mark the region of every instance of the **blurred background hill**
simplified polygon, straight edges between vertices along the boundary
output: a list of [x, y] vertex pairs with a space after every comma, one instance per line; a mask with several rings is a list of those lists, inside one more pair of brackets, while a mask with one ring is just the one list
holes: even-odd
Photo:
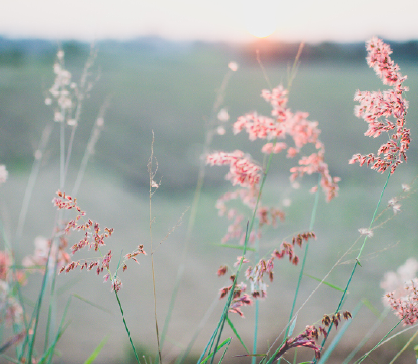
[[[166, 181], [172, 188], [188, 188], [195, 183], [192, 178], [196, 152], [204, 139], [204, 123], [210, 116], [211, 108], [229, 61], [234, 60], [240, 64], [240, 69], [231, 81], [225, 96], [224, 106], [228, 108], [232, 121], [242, 114], [256, 109], [268, 113], [268, 106], [259, 97], [260, 89], [269, 87], [257, 62], [257, 49], [272, 84], [286, 83], [287, 69], [292, 63], [299, 45], [279, 43], [261, 39], [251, 44], [235, 45], [226, 43], [190, 42], [175, 42], [156, 37], [146, 37], [124, 42], [100, 41], [95, 45], [99, 52], [94, 71], [99, 77], [83, 112], [84, 122], [80, 123], [78, 141], [80, 148], [73, 152], [80, 157], [85, 150], [80, 147], [86, 144], [92, 123], [106, 97], [110, 97], [110, 106], [106, 116], [106, 130], [97, 147], [96, 162], [107, 169], [110, 165], [128, 181], [147, 184], [147, 178], [136, 172], [131, 164], [139, 153], [147, 156], [151, 132], [153, 128], [160, 143], [160, 166], [167, 168]], [[301, 64], [292, 92], [296, 97], [290, 97], [291, 108], [309, 112], [312, 119], [319, 121], [323, 140], [328, 148], [338, 147], [328, 156], [331, 167], [338, 175], [353, 174], [353, 168], [340, 162], [349, 159], [354, 152], [367, 150], [371, 142], [368, 138], [358, 138], [365, 125], [353, 116], [353, 94], [358, 89], [384, 89], [380, 81], [366, 65], [364, 43], [342, 44], [325, 42], [305, 45], [301, 58]], [[4, 163], [28, 169], [31, 165], [34, 151], [45, 125], [51, 117], [51, 111], [42, 101], [53, 81], [52, 66], [58, 46], [56, 42], [41, 40], [13, 40], [0, 37], [1, 95], [3, 104], [0, 121], [2, 129], [0, 151]], [[415, 63], [418, 57], [418, 41], [391, 43], [395, 60], [401, 67], [401, 71], [409, 76], [408, 85], [412, 91], [407, 95], [413, 99], [416, 82]], [[68, 40], [60, 45], [66, 54], [66, 66], [73, 74], [73, 80], [77, 82], [90, 50], [90, 44]], [[231, 132], [214, 142], [226, 147], [231, 141]], [[344, 144], [335, 135], [336, 128], [343, 132]], [[415, 110], [411, 107], [410, 118], [415, 118]], [[345, 151], [343, 145], [358, 147]], [[124, 148], [118, 148], [123, 139]], [[412, 143], [412, 155], [416, 150]]]
[[[115, 250], [131, 251], [141, 242], [149, 252], [148, 183], [147, 167], [153, 131], [155, 135], [154, 153], [158, 160], [162, 184], [153, 201], [157, 222], [154, 228], [162, 238], [192, 201], [205, 135], [205, 125], [211, 116], [213, 104], [230, 61], [236, 61], [240, 68], [231, 76], [222, 105], [230, 114], [230, 126], [239, 116], [254, 110], [269, 116], [270, 108], [260, 97], [261, 89], [287, 82], [288, 67], [293, 63], [299, 44], [273, 42], [266, 39], [239, 45], [225, 42], [171, 41], [156, 37], [144, 37], [128, 41], [98, 41], [94, 47], [99, 51], [92, 70], [97, 80], [84, 105], [76, 136], [68, 184], [72, 186], [95, 120], [103, 103], [109, 99], [102, 132], [78, 196], [79, 203], [94, 219], [115, 228]], [[290, 109], [309, 112], [309, 119], [318, 121], [331, 174], [341, 177], [340, 196], [327, 205], [322, 195], [315, 229], [318, 239], [310, 249], [307, 272], [321, 278], [358, 235], [357, 230], [368, 225], [386, 177], [368, 169], [347, 164], [353, 154], [374, 152], [385, 140], [365, 138], [366, 124], [353, 115], [355, 90], [382, 90], [386, 88], [366, 63], [364, 43], [323, 43], [305, 45], [297, 75], [290, 92], [289, 103]], [[58, 47], [64, 49], [66, 66], [77, 82], [90, 51], [90, 44], [74, 41], [58, 43], [53, 41], [0, 38], [0, 163], [7, 166], [10, 178], [0, 191], [2, 216], [7, 234], [13, 242], [25, 189], [36, 149], [45, 126], [52, 125], [53, 129], [30, 206], [24, 234], [15, 247], [19, 258], [32, 252], [36, 235], [50, 236], [55, 212], [50, 202], [58, 185], [59, 127], [52, 120], [52, 110], [43, 102], [54, 80], [53, 65]], [[220, 265], [235, 262], [237, 252], [215, 246], [226, 232], [228, 222], [216, 215], [215, 200], [231, 186], [224, 179], [225, 169], [207, 167], [205, 181], [184, 280], [168, 334], [167, 357], [174, 356], [187, 345], [196, 326], [225, 282], [216, 278], [216, 270]], [[106, 333], [112, 336], [103, 351], [101, 363], [118, 363], [129, 349], [118, 311], [109, 287], [92, 274], [76, 273], [60, 277], [67, 293], [75, 293], [111, 311], [112, 315], [79, 301], [71, 317], [72, 325], [62, 340], [63, 363], [78, 363], [87, 357]], [[361, 299], [368, 298], [380, 311], [382, 291], [378, 284], [387, 270], [394, 270], [410, 256], [416, 256], [418, 225], [417, 195], [413, 195], [403, 203], [401, 214], [377, 231], [367, 248], [363, 270], [355, 277], [345, 308], [352, 310]], [[306, 178], [299, 191], [292, 190], [288, 181], [289, 169], [296, 162], [279, 155], [267, 181], [266, 199], [279, 204], [287, 197], [294, 203], [286, 210], [288, 220], [277, 230], [266, 234], [266, 251], [279, 244], [284, 237], [308, 227], [313, 197], [309, 193], [317, 178]], [[401, 183], [409, 183], [418, 174], [416, 121], [418, 117], [418, 40], [404, 42], [390, 42], [394, 60], [408, 77], [406, 84], [411, 90], [405, 95], [411, 103], [407, 119], [412, 139], [408, 163], [401, 165], [391, 179], [385, 201], [401, 192]], [[140, 266], [128, 268], [121, 295], [134, 338], [153, 353], [155, 346], [149, 259], [143, 259]], [[260, 344], [263, 349], [279, 334], [287, 317], [299, 269], [284, 262], [275, 269], [278, 279], [269, 286], [269, 297], [261, 306]], [[160, 323], [164, 320], [182, 249], [187, 224], [183, 223], [156, 253], [157, 286]], [[335, 292], [322, 288], [307, 309], [300, 314], [298, 326], [300, 330], [334, 310], [339, 298]], [[260, 144], [248, 141], [247, 135], [234, 135], [228, 126], [224, 136], [215, 136], [211, 149], [230, 151], [242, 148], [261, 162]], [[355, 338], [373, 322], [373, 314], [364, 308], [348, 337]], [[193, 350], [197, 355], [210, 336], [221, 309], [219, 304]], [[340, 287], [345, 285], [352, 261], [346, 261], [331, 274], [329, 280]], [[246, 320], [235, 320], [244, 339], [250, 343], [253, 314], [249, 309]], [[316, 285], [316, 281], [305, 278], [300, 305]], [[31, 276], [27, 294], [34, 294], [39, 286], [39, 279]], [[257, 50], [268, 77], [267, 81], [257, 60]], [[238, 343], [231, 352], [243, 353]], [[391, 317], [385, 328], [397, 320]], [[74, 345], [81, 348], [74, 354]]]

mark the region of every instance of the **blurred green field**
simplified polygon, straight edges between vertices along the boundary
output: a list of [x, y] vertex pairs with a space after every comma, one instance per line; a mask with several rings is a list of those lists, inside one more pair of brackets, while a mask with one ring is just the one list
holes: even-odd
[[[270, 107], [259, 97], [261, 89], [269, 87], [261, 68], [247, 59], [238, 59], [224, 48], [182, 47], [166, 50], [143, 51], [110, 45], [99, 50], [94, 70], [100, 77], [85, 104], [76, 136], [76, 142], [67, 186], [72, 187], [93, 124], [102, 103], [110, 96], [110, 104], [105, 116], [105, 126], [77, 198], [90, 217], [116, 230], [111, 242], [114, 255], [131, 251], [141, 242], [149, 252], [149, 211], [147, 162], [149, 157], [153, 130], [155, 134], [154, 153], [158, 161], [162, 185], [153, 198], [153, 211], [157, 219], [153, 229], [156, 242], [164, 237], [192, 201], [207, 121], [229, 61], [234, 60], [241, 65], [226, 89], [223, 107], [228, 107], [232, 123], [241, 115], [254, 109], [268, 116]], [[373, 71], [364, 64], [329, 62], [301, 64], [290, 93], [289, 105], [292, 109], [310, 112], [310, 120], [318, 120], [331, 174], [341, 177], [339, 197], [328, 204], [321, 197], [314, 229], [318, 238], [311, 243], [306, 270], [307, 274], [322, 278], [358, 236], [358, 229], [368, 226], [386, 178], [366, 168], [347, 164], [353, 153], [375, 152], [384, 139], [372, 140], [363, 136], [367, 125], [353, 116], [355, 90], [375, 90], [384, 88]], [[14, 242], [18, 218], [34, 153], [45, 125], [52, 124], [52, 112], [42, 101], [53, 82], [53, 55], [49, 54], [16, 66], [3, 64], [0, 68], [0, 163], [5, 163], [9, 172], [9, 180], [0, 189], [1, 215], [7, 236]], [[235, 263], [237, 251], [216, 246], [226, 231], [228, 222], [216, 215], [215, 200], [231, 186], [223, 178], [226, 169], [208, 167], [184, 277], [165, 344], [167, 363], [186, 346], [207, 309], [227, 280], [215, 277], [219, 265]], [[99, 363], [116, 363], [126, 360], [130, 349], [110, 286], [92, 273], [74, 273], [59, 277], [59, 286], [63, 287], [58, 309], [61, 314], [69, 293], [75, 293], [111, 312], [105, 312], [74, 298], [70, 311], [71, 324], [61, 341], [62, 363], [80, 363], [106, 335], [110, 337], [100, 356]], [[408, 257], [417, 256], [418, 211], [416, 194], [402, 202], [402, 212], [377, 231], [366, 247], [361, 269], [357, 270], [344, 308], [352, 311], [362, 298], [370, 300], [377, 310], [382, 310], [380, 281], [387, 270], [396, 270]], [[316, 177], [304, 179], [299, 190], [290, 189], [288, 169], [295, 163], [279, 156], [274, 162], [264, 194], [266, 200], [279, 203], [286, 197], [294, 202], [286, 209], [287, 219], [277, 230], [267, 232], [261, 244], [261, 254], [278, 245], [285, 236], [308, 228], [313, 200], [308, 190], [316, 183]], [[55, 213], [51, 201], [59, 184], [58, 152], [59, 148], [58, 125], [55, 125], [30, 206], [22, 238], [15, 245], [18, 259], [31, 253], [35, 236], [51, 236]], [[155, 347], [150, 259], [141, 257], [141, 266], [132, 266], [121, 276], [124, 286], [120, 295], [134, 340], [152, 351]], [[261, 352], [274, 340], [286, 323], [299, 270], [285, 261], [275, 266], [275, 280], [269, 287], [267, 299], [260, 304], [259, 344]], [[186, 213], [183, 223], [156, 252], [158, 316], [162, 326], [177, 272], [189, 215]], [[412, 139], [408, 163], [401, 166], [391, 178], [383, 199], [383, 206], [418, 174], [416, 121], [418, 117], [418, 66], [400, 63], [401, 72], [408, 75], [410, 109], [408, 119]], [[341, 296], [329, 287], [321, 287], [298, 317], [296, 333], [334, 310]], [[240, 149], [250, 152], [254, 158], [261, 160], [260, 145], [249, 141], [245, 135], [234, 136], [230, 128], [225, 135], [214, 137], [212, 149], [230, 151]], [[343, 353], [356, 345], [376, 317], [364, 306], [348, 331], [346, 341], [340, 344]], [[341, 287], [345, 285], [355, 257], [355, 251], [330, 274], [328, 281]], [[232, 318], [247, 345], [251, 346], [254, 315], [251, 309], [246, 309], [246, 319]], [[222, 309], [221, 301], [210, 317], [194, 348], [198, 355], [209, 338]], [[272, 85], [287, 81], [287, 64], [267, 64], [266, 72]], [[67, 66], [77, 80], [83, 67], [83, 53], [67, 58]], [[305, 276], [298, 305], [302, 304], [316, 286], [316, 281]], [[40, 276], [32, 276], [24, 291], [33, 301], [40, 284]], [[368, 346], [376, 343], [397, 320], [391, 314]], [[384, 350], [392, 351], [408, 339], [407, 334]], [[230, 353], [243, 353], [238, 341], [234, 339]], [[227, 362], [243, 362], [228, 353]], [[337, 356], [332, 363], [342, 363]]]

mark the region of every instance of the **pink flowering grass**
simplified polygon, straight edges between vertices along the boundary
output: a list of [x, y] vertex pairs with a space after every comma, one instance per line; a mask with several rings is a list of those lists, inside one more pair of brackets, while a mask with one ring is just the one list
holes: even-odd
[[400, 67], [389, 57], [392, 53], [390, 47], [381, 40], [374, 37], [367, 44], [368, 55], [367, 60], [369, 67], [373, 68], [378, 76], [382, 79], [384, 85], [392, 86], [391, 89], [383, 91], [357, 91], [354, 100], [360, 102], [355, 111], [355, 115], [368, 123], [368, 129], [365, 133], [366, 136], [376, 138], [383, 134], [387, 135], [388, 141], [380, 146], [376, 156], [373, 152], [367, 155], [357, 154], [353, 156], [349, 163], [354, 163], [358, 162], [361, 166], [365, 163], [373, 169], [381, 173], [385, 172], [389, 168], [390, 172], [394, 173], [397, 167], [402, 163], [407, 161], [406, 151], [409, 149], [410, 139], [410, 130], [405, 127], [408, 104], [403, 95], [404, 92], [408, 91], [408, 87], [402, 85], [407, 78], [400, 73]]
[[[151, 145], [151, 156], [148, 162], [149, 184], [149, 239], [140, 237], [137, 248], [127, 254], [118, 238], [118, 231], [103, 225], [89, 216], [76, 198], [89, 160], [104, 124], [105, 102], [95, 123], [71, 193], [66, 193], [70, 184], [68, 176], [75, 136], [83, 104], [93, 84], [88, 79], [95, 54], [93, 50], [79, 83], [75, 83], [70, 72], [65, 68], [63, 52], [59, 50], [54, 68], [55, 80], [44, 102], [52, 108], [52, 119], [60, 128], [59, 185], [52, 202], [56, 215], [53, 232], [49, 238], [38, 236], [34, 241], [34, 250], [28, 253], [19, 267], [15, 262], [11, 249], [0, 252], [0, 270], [1, 324], [12, 332], [0, 346], [0, 353], [11, 348], [16, 348], [16, 358], [8, 361], [19, 363], [42, 363], [54, 361], [57, 343], [64, 334], [68, 304], [58, 325], [53, 308], [57, 301], [56, 285], [63, 275], [74, 276], [94, 271], [109, 288], [116, 300], [124, 328], [137, 362], [143, 363], [134, 344], [135, 337], [128, 328], [138, 323], [128, 321], [124, 313], [123, 292], [130, 289], [129, 284], [122, 284], [125, 275], [132, 274], [141, 281], [141, 274], [127, 268], [132, 260], [137, 265], [148, 259], [151, 266], [154, 311], [146, 313], [154, 318], [157, 351], [153, 363], [174, 362], [164, 344], [179, 287], [188, 263], [188, 250], [191, 243], [205, 171], [205, 164], [225, 169], [229, 188], [215, 203], [219, 217], [225, 219], [229, 224], [221, 239], [220, 249], [236, 249], [237, 257], [228, 262], [227, 255], [219, 254], [219, 269], [212, 274], [222, 282], [214, 296], [223, 306], [219, 319], [214, 322], [209, 320], [210, 308], [202, 319], [202, 323], [187, 329], [195, 332], [189, 344], [176, 359], [177, 364], [184, 363], [203, 324], [215, 327], [197, 362], [201, 364], [225, 360], [231, 337], [225, 338], [228, 326], [245, 354], [240, 356], [253, 363], [268, 364], [275, 362], [300, 362], [299, 349], [312, 355], [311, 363], [324, 362], [331, 356], [336, 345], [343, 340], [345, 331], [356, 317], [357, 309], [343, 310], [346, 296], [355, 283], [355, 269], [368, 262], [362, 259], [366, 241], [374, 237], [377, 230], [403, 211], [402, 200], [414, 192], [414, 184], [402, 185], [403, 193], [390, 199], [386, 207], [380, 210], [381, 196], [369, 226], [356, 228], [364, 239], [345, 287], [340, 289], [327, 281], [329, 275], [354, 249], [356, 242], [338, 260], [323, 278], [315, 278], [320, 282], [299, 307], [309, 246], [311, 251], [324, 243], [323, 233], [315, 231], [315, 217], [319, 210], [320, 195], [327, 204], [338, 197], [340, 180], [328, 165], [326, 148], [321, 139], [320, 121], [313, 121], [307, 111], [294, 111], [287, 105], [294, 96], [291, 87], [302, 46], [298, 54], [287, 85], [280, 84], [274, 88], [260, 90], [261, 98], [271, 107], [270, 115], [264, 116], [255, 111], [245, 113], [230, 124], [229, 109], [223, 106], [223, 96], [230, 76], [240, 68], [232, 61], [220, 88], [206, 127], [206, 136], [198, 179], [186, 232], [183, 251], [170, 250], [171, 259], [180, 262], [164, 324], [161, 329], [157, 312], [159, 281], [156, 274], [157, 266], [154, 255], [173, 230], [182, 223], [183, 213], [176, 226], [156, 245], [154, 235], [153, 196], [164, 182], [157, 174], [158, 163], [154, 155], [154, 134]], [[386, 136], [386, 140], [375, 154], [355, 154], [349, 163], [358, 163], [388, 175], [382, 196], [391, 175], [406, 161], [410, 142], [410, 131], [405, 127], [408, 104], [404, 96], [406, 78], [391, 58], [390, 47], [375, 37], [367, 43], [367, 63], [390, 89], [383, 91], [357, 91], [355, 115], [369, 123], [365, 136], [373, 137]], [[385, 290], [384, 302], [394, 313], [398, 324], [373, 348], [355, 362], [365, 361], [397, 326], [413, 327], [418, 320], [418, 263], [412, 258], [395, 272], [387, 272], [380, 286]], [[276, 159], [293, 160], [293, 166], [283, 172], [290, 186], [294, 186], [306, 176], [316, 175], [317, 183], [310, 186], [313, 208], [304, 207], [298, 214], [311, 216], [308, 226], [301, 226], [291, 234], [284, 233], [288, 221], [287, 204], [276, 206], [267, 196], [265, 189]], [[288, 307], [278, 306], [275, 315], [289, 317], [281, 332], [275, 328], [275, 338], [265, 353], [261, 353], [258, 326], [261, 308], [260, 302], [277, 299], [269, 287], [276, 285], [283, 289], [286, 278], [282, 271], [297, 273], [292, 304]], [[312, 297], [324, 283], [342, 295], [334, 312], [323, 313], [304, 322], [299, 318], [301, 310], [309, 311]], [[263, 160], [259, 160], [248, 153], [233, 146], [224, 151], [210, 151], [213, 136], [221, 138], [231, 131], [234, 135], [246, 134], [249, 143], [255, 144]], [[41, 273], [42, 284], [31, 316], [26, 310], [20, 292], [28, 274]], [[242, 321], [254, 315], [253, 345], [250, 351], [242, 330]], [[17, 236], [21, 235], [33, 186], [31, 181], [25, 194]], [[49, 300], [45, 335], [40, 332], [39, 323], [46, 296]], [[44, 150], [41, 143], [35, 157], [32, 179], [36, 179], [37, 172]], [[45, 342], [43, 352], [35, 349], [35, 338], [44, 335]], [[8, 174], [4, 165], [0, 165], [0, 185], [7, 182]], [[105, 341], [86, 362], [93, 362]], [[206, 221], [207, 226], [216, 227], [218, 221]], [[357, 352], [349, 355], [344, 363], [350, 362]], [[356, 350], [360, 350], [367, 340], [363, 339]], [[336, 333], [333, 344], [325, 344]], [[331, 296], [322, 298], [328, 301], [334, 300]], [[275, 189], [283, 189], [281, 185], [275, 184]], [[222, 350], [222, 357], [215, 359]]]

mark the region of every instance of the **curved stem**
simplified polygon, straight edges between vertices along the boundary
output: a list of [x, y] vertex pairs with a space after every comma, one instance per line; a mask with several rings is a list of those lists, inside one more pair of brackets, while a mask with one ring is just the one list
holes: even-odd
[[115, 294], [119, 307], [122, 317], [124, 326], [129, 338], [132, 348], [134, 352], [135, 357], [138, 363], [140, 364], [140, 361], [134, 345], [129, 329], [128, 329], [126, 321], [125, 321], [123, 309], [117, 293], [115, 289]]
[[[343, 293], [336, 310], [335, 311], [336, 314], [341, 308], [350, 284], [357, 268], [360, 264], [360, 257], [362, 253], [366, 243], [367, 239], [367, 235], [366, 235], [363, 242], [362, 246], [357, 256], [356, 261], [353, 268]], [[391, 174], [389, 173], [377, 204], [371, 221], [369, 227], [370, 230], [373, 224], [382, 200], [384, 192], [388, 184]], [[323, 339], [321, 345], [320, 351], [322, 351], [328, 336], [333, 326], [332, 320], [328, 329], [327, 334]], [[317, 363], [317, 359], [313, 359], [313, 364]]]

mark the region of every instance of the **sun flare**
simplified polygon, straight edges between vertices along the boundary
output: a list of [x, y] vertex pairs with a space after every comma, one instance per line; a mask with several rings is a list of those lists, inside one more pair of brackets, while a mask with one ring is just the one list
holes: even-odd
[[271, 35], [276, 31], [278, 23], [277, 5], [277, 1], [273, 0], [247, 0], [244, 4], [244, 25], [247, 31], [252, 35], [259, 38], [263, 38], [267, 37]]

